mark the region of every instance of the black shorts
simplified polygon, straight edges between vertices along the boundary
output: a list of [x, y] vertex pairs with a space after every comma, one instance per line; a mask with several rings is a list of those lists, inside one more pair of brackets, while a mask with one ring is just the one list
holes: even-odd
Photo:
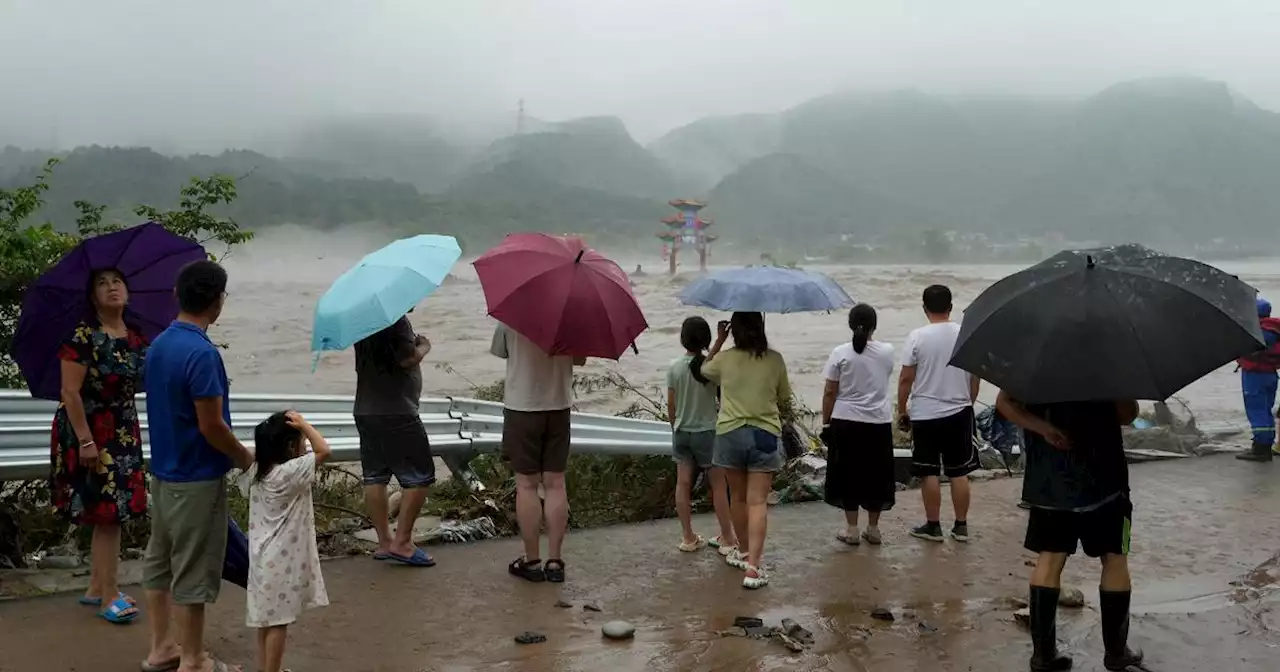
[[824, 438], [828, 445], [828, 459], [824, 492], [824, 502], [845, 511], [855, 511], [860, 508], [870, 512], [885, 512], [894, 506], [896, 494], [892, 423], [873, 424], [837, 419], [833, 419]]
[[427, 434], [419, 416], [418, 415], [355, 415], [355, 423], [360, 439], [360, 456], [364, 485], [387, 485], [393, 474], [402, 488], [426, 487], [436, 481], [434, 459]]
[[1084, 512], [1079, 512], [1032, 508], [1030, 512], [1024, 547], [1035, 553], [1059, 553], [1074, 554], [1078, 544], [1088, 557], [1099, 558], [1105, 555], [1128, 555], [1130, 543], [1132, 504], [1127, 496], [1122, 496], [1095, 510]]
[[980, 467], [978, 452], [974, 444], [975, 425], [973, 408], [970, 406], [952, 415], [941, 418], [911, 422], [913, 448], [911, 474], [916, 477], [937, 476], [944, 474], [950, 478], [964, 477]]

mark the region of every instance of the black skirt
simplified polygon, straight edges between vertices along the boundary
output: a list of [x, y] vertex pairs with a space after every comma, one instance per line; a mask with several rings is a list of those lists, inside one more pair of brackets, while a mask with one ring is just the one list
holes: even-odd
[[830, 426], [824, 501], [847, 512], [860, 508], [872, 512], [890, 510], [895, 503], [896, 491], [892, 427], [891, 423], [875, 424], [833, 419]]

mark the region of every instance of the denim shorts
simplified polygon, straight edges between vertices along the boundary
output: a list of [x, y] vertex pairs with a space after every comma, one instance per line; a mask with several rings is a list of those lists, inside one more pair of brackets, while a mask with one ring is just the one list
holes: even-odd
[[768, 431], [750, 425], [746, 425], [716, 436], [712, 461], [714, 466], [738, 471], [775, 472], [781, 469], [785, 460], [780, 437]]
[[714, 430], [695, 432], [675, 431], [672, 438], [673, 446], [673, 456], [676, 462], [689, 462], [703, 469], [708, 468], [712, 466], [714, 444], [716, 436]]

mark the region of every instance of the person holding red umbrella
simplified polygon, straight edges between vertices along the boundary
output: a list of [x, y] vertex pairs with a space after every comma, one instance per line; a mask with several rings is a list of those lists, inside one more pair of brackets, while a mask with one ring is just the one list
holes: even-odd
[[[517, 473], [517, 517], [525, 547], [524, 555], [508, 565], [510, 574], [534, 582], [564, 582], [565, 574], [562, 546], [568, 523], [568, 504], [564, 481], [570, 449], [570, 418], [573, 366], [584, 364], [587, 357], [618, 358], [648, 326], [633, 296], [627, 276], [618, 265], [586, 247], [580, 239], [537, 234], [514, 234], [473, 262], [485, 293], [489, 314], [499, 321], [490, 350], [493, 355], [505, 359], [503, 456]], [[549, 550], [545, 564], [541, 560], [540, 529], [545, 518]], [[540, 500], [537, 487], [542, 486], [546, 501]]]
[[[585, 364], [585, 358], [548, 354], [527, 338], [506, 325], [498, 324], [491, 347], [491, 354], [506, 360], [502, 454], [516, 475], [516, 515], [525, 549], [524, 555], [510, 564], [509, 573], [533, 582], [563, 582], [566, 576], [562, 548], [568, 525], [568, 506], [565, 476], [570, 449], [570, 423], [573, 367]], [[548, 539], [548, 558], [544, 567], [540, 553], [540, 531], [544, 517]], [[543, 488], [545, 499], [539, 497], [538, 486]]]

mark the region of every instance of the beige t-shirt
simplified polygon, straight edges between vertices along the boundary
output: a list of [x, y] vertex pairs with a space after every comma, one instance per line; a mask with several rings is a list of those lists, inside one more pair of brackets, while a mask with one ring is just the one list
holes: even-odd
[[504, 388], [504, 404], [507, 409], [524, 412], [565, 410], [572, 406], [573, 357], [567, 356], [550, 356], [529, 339], [500, 323], [495, 331], [490, 353], [507, 361]]

